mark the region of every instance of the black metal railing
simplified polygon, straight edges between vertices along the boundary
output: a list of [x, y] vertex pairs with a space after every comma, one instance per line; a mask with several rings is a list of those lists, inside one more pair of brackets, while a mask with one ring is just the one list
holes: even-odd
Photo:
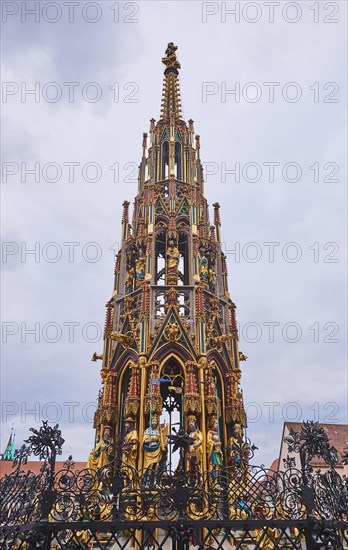
[[[266, 548], [317, 549], [322, 548], [345, 549], [348, 542], [348, 480], [336, 472], [337, 452], [330, 445], [326, 434], [318, 423], [306, 422], [299, 432], [292, 431], [286, 439], [290, 452], [297, 452], [300, 460], [298, 469], [294, 458], [284, 460], [284, 471], [273, 471], [244, 462], [212, 472], [184, 471], [186, 435], [182, 433], [170, 437], [171, 443], [180, 448], [182, 458], [175, 472], [164, 471], [159, 474], [151, 471], [137, 471], [121, 461], [122, 439], [107, 451], [114, 458], [98, 470], [86, 469], [78, 471], [70, 456], [61, 470], [56, 471], [56, 456], [62, 453], [63, 440], [58, 426], [51, 428], [45, 421], [39, 430], [32, 430], [33, 434], [16, 453], [14, 471], [0, 480], [0, 548], [13, 549], [56, 548], [77, 549], [108, 548], [189, 549]], [[43, 461], [39, 475], [23, 471], [22, 467], [32, 453]], [[313, 471], [311, 463], [314, 457], [321, 457], [326, 463], [325, 472]]]

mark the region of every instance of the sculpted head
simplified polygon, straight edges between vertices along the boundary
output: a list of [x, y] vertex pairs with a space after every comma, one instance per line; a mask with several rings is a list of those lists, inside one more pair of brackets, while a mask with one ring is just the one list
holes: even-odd
[[218, 427], [217, 417], [216, 419], [216, 417], [212, 417], [210, 420], [209, 427], [213, 430], [217, 431]]
[[238, 423], [236, 423], [233, 428], [233, 436], [238, 439], [241, 438], [242, 432], [241, 425]]
[[188, 418], [188, 432], [191, 433], [197, 430], [197, 425], [195, 415], [194, 417], [193, 415]]
[[104, 429], [103, 436], [103, 441], [105, 442], [110, 441], [111, 437], [111, 429], [107, 427], [107, 428]]
[[128, 433], [134, 428], [134, 422], [132, 418], [127, 418], [124, 424], [125, 432]]

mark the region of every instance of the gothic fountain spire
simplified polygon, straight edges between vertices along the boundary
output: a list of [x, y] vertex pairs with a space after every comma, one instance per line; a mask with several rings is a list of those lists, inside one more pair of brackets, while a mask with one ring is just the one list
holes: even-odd
[[[127, 200], [123, 206], [121, 248], [116, 259], [113, 295], [107, 304], [103, 354], [94, 356], [102, 360], [102, 380], [104, 386], [95, 419], [95, 427], [101, 441], [106, 431], [112, 438], [123, 437], [125, 422], [131, 425], [135, 442], [131, 461], [139, 468], [155, 470], [165, 467], [163, 460], [173, 465], [172, 451], [161, 427], [166, 422], [166, 435], [172, 434], [172, 426], [180, 419], [181, 428], [193, 432], [201, 449], [185, 463], [187, 468], [216, 471], [223, 465], [231, 464], [230, 440], [247, 425], [240, 386], [240, 358], [235, 310], [228, 288], [227, 263], [222, 250], [220, 207], [218, 203], [213, 204], [213, 220], [209, 216], [208, 203], [203, 191], [204, 179], [201, 161], [199, 136], [195, 135], [192, 120], [184, 121], [181, 117], [180, 93], [178, 79], [180, 64], [176, 55], [177, 47], [170, 42], [162, 60], [165, 66], [161, 117], [157, 122], [151, 118], [149, 135], [142, 135], [142, 158], [139, 166], [138, 189], [131, 216]], [[152, 455], [150, 442], [157, 448]]]

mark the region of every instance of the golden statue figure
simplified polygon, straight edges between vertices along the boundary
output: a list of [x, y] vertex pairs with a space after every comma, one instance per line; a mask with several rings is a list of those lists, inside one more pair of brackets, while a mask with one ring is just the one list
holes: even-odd
[[134, 469], [138, 468], [137, 467], [138, 445], [139, 439], [134, 420], [131, 418], [126, 418], [124, 425], [125, 431], [125, 435], [122, 448], [122, 462]]
[[242, 456], [243, 454], [243, 443], [241, 429], [241, 425], [238, 423], [236, 423], [233, 429], [233, 433], [229, 440], [227, 449], [228, 457], [228, 465], [234, 467], [241, 466], [246, 457]]
[[220, 438], [218, 430], [218, 423], [216, 417], [212, 417], [210, 421], [209, 428], [207, 435], [207, 444], [208, 466], [209, 470], [212, 474], [212, 478], [216, 480], [223, 463], [223, 458]]
[[177, 46], [175, 46], [173, 42], [169, 42], [167, 48], [165, 52], [165, 57], [162, 58], [162, 63], [164, 63], [168, 68], [171, 67], [178, 69], [181, 67], [180, 63], [177, 59], [176, 54]]
[[215, 271], [211, 268], [209, 268], [208, 271], [209, 289], [214, 292], [216, 289], [217, 278], [216, 275]]
[[110, 428], [105, 428], [102, 439], [100, 439], [100, 434], [97, 435], [97, 440], [95, 448], [91, 452], [87, 461], [86, 468], [96, 471], [101, 468], [109, 462], [111, 458], [111, 432]]
[[176, 273], [179, 263], [180, 253], [179, 255], [179, 250], [174, 239], [170, 239], [168, 243], [168, 246], [166, 254], [167, 260], [167, 267], [168, 273]]
[[199, 276], [201, 281], [206, 282], [208, 281], [208, 260], [205, 255], [201, 255], [200, 259]]
[[142, 279], [144, 278], [145, 274], [145, 262], [143, 258], [140, 258], [136, 263], [136, 274], [137, 280]]
[[128, 294], [132, 292], [133, 291], [134, 273], [134, 268], [132, 267], [130, 267], [127, 272], [126, 274], [125, 281], [125, 293]]
[[181, 333], [181, 332], [177, 324], [175, 323], [169, 323], [165, 332], [166, 332], [166, 337], [168, 340], [169, 341], [174, 341], [178, 340]]
[[143, 466], [145, 471], [144, 482], [145, 485], [153, 485], [154, 481], [154, 477], [161, 473], [164, 468], [165, 464], [167, 445], [167, 426], [165, 426], [162, 431], [159, 427], [158, 419], [157, 415], [153, 415], [151, 421], [151, 426], [144, 431], [143, 440], [142, 442], [144, 454], [144, 464]]
[[186, 469], [193, 472], [202, 471], [202, 467], [203, 451], [202, 447], [203, 439], [203, 434], [199, 429], [194, 415], [190, 415], [188, 418], [188, 435], [194, 439], [194, 443], [190, 446], [188, 451], [186, 453]]
[[141, 282], [144, 279], [145, 275], [145, 257], [142, 249], [140, 249], [139, 252], [139, 257], [137, 261], [136, 262], [136, 276], [137, 284]]

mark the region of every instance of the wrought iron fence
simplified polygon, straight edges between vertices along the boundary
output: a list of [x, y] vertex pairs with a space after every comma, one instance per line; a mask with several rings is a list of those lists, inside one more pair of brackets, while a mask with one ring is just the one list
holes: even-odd
[[[284, 471], [274, 471], [242, 461], [214, 472], [184, 471], [184, 458], [187, 433], [171, 436], [171, 443], [179, 447], [182, 458], [175, 472], [164, 471], [159, 474], [147, 471], [137, 471], [121, 461], [122, 440], [110, 449], [111, 461], [98, 470], [86, 469], [78, 471], [70, 456], [61, 470], [56, 471], [56, 456], [62, 453], [63, 440], [58, 426], [51, 428], [45, 421], [39, 430], [32, 430], [33, 434], [16, 453], [14, 471], [0, 480], [0, 548], [13, 549], [55, 548], [74, 549], [110, 548], [163, 549], [262, 549], [266, 548], [317, 549], [322, 548], [343, 549], [348, 547], [348, 482], [336, 472], [337, 452], [330, 445], [325, 431], [317, 423], [306, 422], [299, 432], [292, 431], [287, 439], [289, 451], [297, 451], [300, 463], [297, 469], [294, 458], [285, 459]], [[23, 471], [22, 466], [32, 453], [42, 461], [40, 474]], [[313, 457], [322, 457], [327, 465], [326, 472], [313, 471], [312, 462]]]

